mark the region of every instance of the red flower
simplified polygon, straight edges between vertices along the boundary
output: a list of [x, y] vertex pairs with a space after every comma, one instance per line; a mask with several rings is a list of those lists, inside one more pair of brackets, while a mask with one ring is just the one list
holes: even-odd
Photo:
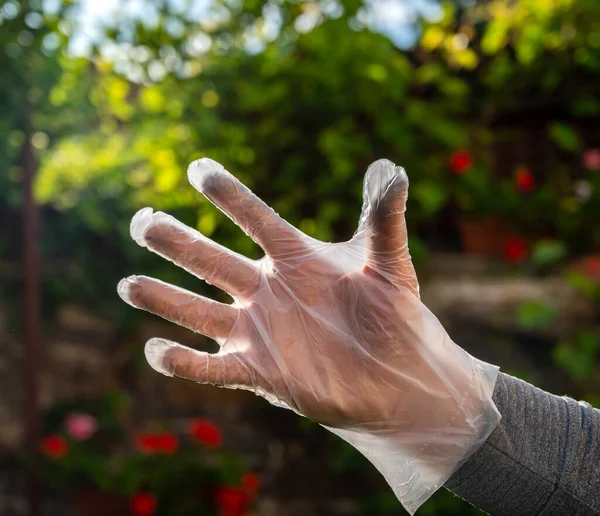
[[590, 256], [585, 257], [582, 261], [582, 269], [584, 274], [590, 278], [595, 278], [600, 272], [600, 255], [596, 255]]
[[131, 509], [134, 516], [151, 516], [155, 514], [158, 505], [156, 497], [152, 494], [147, 492], [141, 492], [133, 495], [130, 501]]
[[523, 194], [530, 191], [534, 188], [535, 184], [533, 175], [528, 167], [520, 167], [516, 170], [515, 177], [515, 181], [518, 188]]
[[462, 174], [468, 171], [472, 166], [472, 159], [468, 151], [464, 149], [455, 151], [450, 157], [449, 162], [450, 169], [453, 173], [458, 174]]
[[508, 262], [515, 263], [523, 261], [527, 256], [528, 250], [527, 243], [521, 238], [512, 236], [506, 239], [504, 246], [504, 257]]
[[54, 434], [44, 437], [41, 442], [41, 449], [44, 454], [49, 457], [53, 459], [59, 459], [67, 455], [68, 451], [68, 444], [64, 437]]
[[213, 422], [209, 420], [199, 419], [195, 419], [190, 424], [190, 433], [193, 438], [200, 443], [212, 448], [216, 448], [220, 446], [222, 442], [222, 434], [220, 428]]
[[253, 473], [248, 473], [243, 475], [241, 479], [241, 483], [246, 493], [250, 496], [254, 496], [260, 487], [261, 483], [261, 479], [257, 474]]
[[177, 438], [173, 434], [166, 432], [151, 432], [147, 433], [141, 433], [136, 438], [136, 443], [137, 447], [141, 452], [149, 454], [162, 454], [171, 455], [177, 452], [179, 444]]
[[249, 501], [248, 496], [243, 490], [226, 486], [221, 486], [215, 493], [215, 501], [220, 507], [222, 511], [241, 511]]

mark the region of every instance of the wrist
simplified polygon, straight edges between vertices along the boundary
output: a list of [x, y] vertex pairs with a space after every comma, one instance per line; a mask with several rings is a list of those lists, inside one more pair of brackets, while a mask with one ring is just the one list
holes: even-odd
[[[414, 408], [422, 413], [416, 416], [409, 414], [398, 414], [397, 418], [371, 424], [341, 428], [327, 428], [351, 444], [370, 460], [383, 475], [405, 508], [412, 514], [440, 487], [450, 478], [487, 439], [502, 418], [492, 398], [499, 368], [479, 360], [458, 348], [460, 353], [464, 353], [461, 362], [468, 367], [469, 374], [463, 374], [461, 380], [453, 383], [455, 397], [442, 398], [431, 395], [422, 399]], [[424, 421], [423, 414], [428, 416]]]

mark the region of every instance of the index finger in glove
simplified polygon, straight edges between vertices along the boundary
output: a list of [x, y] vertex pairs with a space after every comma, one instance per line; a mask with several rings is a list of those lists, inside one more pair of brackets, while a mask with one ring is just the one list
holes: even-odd
[[231, 174], [225, 170], [223, 166], [211, 159], [203, 158], [192, 163], [188, 169], [188, 177], [191, 184], [226, 214], [269, 255], [274, 258], [282, 257], [298, 248], [303, 234], [284, 220]]
[[154, 213], [151, 208], [143, 208], [133, 218], [131, 224], [131, 236], [137, 243], [170, 260], [179, 266], [234, 296], [249, 296], [260, 281], [261, 273], [255, 262], [216, 243], [171, 216], [161, 212]]

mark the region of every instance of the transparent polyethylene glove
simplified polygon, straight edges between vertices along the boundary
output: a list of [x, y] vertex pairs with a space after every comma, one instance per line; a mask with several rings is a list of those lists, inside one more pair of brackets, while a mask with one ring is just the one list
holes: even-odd
[[151, 278], [136, 275], [120, 281], [117, 291], [126, 302], [216, 340], [222, 346], [217, 354], [200, 352], [160, 338], [151, 339], [144, 350], [149, 363], [157, 372], [206, 384], [250, 390], [278, 406], [287, 408], [318, 422], [353, 445], [371, 461], [384, 476], [405, 508], [413, 514], [487, 438], [501, 418], [491, 398], [499, 368], [477, 360], [454, 343], [434, 315], [420, 301], [418, 283], [409, 253], [405, 220], [408, 180], [404, 170], [385, 159], [371, 164], [364, 179], [364, 201], [357, 231], [349, 242], [326, 243], [313, 239], [287, 223], [215, 161], [205, 158], [192, 163], [187, 171], [190, 182], [264, 249], [266, 256], [257, 262], [228, 250], [166, 214], [144, 207], [131, 221], [131, 236], [136, 242], [232, 295], [234, 302], [228, 306]]

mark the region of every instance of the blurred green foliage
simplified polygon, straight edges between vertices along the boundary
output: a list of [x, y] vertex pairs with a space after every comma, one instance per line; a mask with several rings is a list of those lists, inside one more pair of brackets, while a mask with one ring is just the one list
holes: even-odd
[[[214, 1], [201, 23], [188, 16], [192, 4], [158, 1], [146, 3], [157, 22], [116, 15], [87, 55], [75, 57], [66, 50], [77, 32], [75, 1], [0, 0], [0, 209], [0, 254], [10, 266], [0, 280], [0, 294], [8, 299], [19, 299], [19, 207], [23, 141], [30, 138], [40, 161], [35, 194], [41, 205], [45, 316], [49, 316], [65, 302], [79, 302], [117, 321], [123, 331], [133, 327], [141, 320], [117, 300], [115, 285], [125, 274], [144, 273], [221, 298], [216, 292], [130, 242], [127, 222], [136, 210], [147, 205], [170, 213], [226, 246], [253, 257], [260, 256], [257, 247], [186, 183], [185, 170], [189, 162], [205, 155], [222, 163], [288, 220], [316, 238], [331, 241], [350, 237], [360, 211], [362, 174], [371, 161], [385, 156], [406, 167], [411, 181], [409, 205], [410, 248], [417, 265], [427, 259], [428, 249], [456, 249], [458, 219], [496, 215], [534, 240], [533, 263], [544, 272], [572, 256], [596, 251], [600, 242], [600, 163], [594, 166], [592, 150], [600, 145], [600, 4], [595, 0], [441, 2], [439, 17], [415, 22], [419, 43], [408, 51], [395, 47], [391, 39], [370, 29], [364, 21], [365, 5], [358, 0], [327, 1]], [[575, 380], [589, 379], [599, 350], [593, 327], [556, 346], [554, 359]], [[516, 317], [524, 328], [538, 328], [550, 323], [555, 314], [547, 306], [525, 304]], [[465, 515], [466, 508], [440, 493], [422, 510]], [[449, 156], [458, 149], [466, 149], [474, 159], [472, 168], [458, 177], [449, 166]], [[568, 273], [573, 286], [596, 301], [597, 288], [581, 273]], [[535, 187], [522, 192], [514, 182], [517, 167], [531, 168]], [[386, 495], [366, 504], [371, 507], [397, 507]], [[18, 321], [17, 302], [10, 305]]]
[[[38, 199], [46, 208], [43, 227], [44, 247], [50, 308], [74, 297], [97, 308], [115, 299], [112, 285], [125, 272], [144, 270], [183, 284], [189, 279], [130, 245], [125, 223], [137, 209], [147, 205], [167, 211], [238, 251], [257, 257], [257, 248], [186, 184], [185, 169], [192, 160], [206, 155], [223, 163], [285, 217], [311, 235], [324, 240], [349, 238], [359, 212], [362, 173], [373, 159], [385, 156], [405, 166], [412, 181], [409, 224], [414, 229], [438, 227], [430, 242], [420, 242], [413, 231], [414, 254], [425, 259], [427, 245], [448, 245], [447, 221], [461, 216], [501, 214], [509, 225], [528, 231], [532, 237], [546, 236], [566, 242], [573, 251], [588, 251], [598, 243], [600, 229], [590, 222], [600, 213], [600, 174], [587, 174], [591, 197], [581, 201], [573, 194], [574, 182], [586, 173], [580, 161], [585, 139], [578, 124], [594, 118], [599, 108], [593, 94], [600, 68], [595, 52], [598, 8], [592, 0], [573, 0], [551, 3], [535, 0], [509, 5], [499, 1], [460, 8], [450, 2], [442, 4], [438, 21], [422, 21], [420, 45], [409, 51], [399, 51], [388, 38], [360, 24], [361, 2], [343, 2], [330, 15], [322, 3], [268, 2], [216, 3], [204, 23], [193, 22], [169, 3], [151, 4], [161, 16], [153, 27], [142, 19], [117, 17], [88, 57], [69, 57], [63, 50], [77, 29], [71, 20], [76, 4], [65, 3], [53, 14], [34, 1], [17, 3], [12, 0], [5, 5], [19, 5], [18, 15], [3, 20], [3, 62], [12, 81], [2, 86], [3, 104], [13, 106], [2, 118], [5, 167], [2, 195], [11, 204], [18, 202], [19, 150], [25, 134], [34, 138], [41, 166], [36, 188]], [[513, 185], [513, 167], [523, 165], [528, 153], [519, 147], [523, 129], [542, 116], [556, 161], [544, 169], [532, 159], [537, 184], [533, 192], [520, 194]], [[470, 148], [476, 166], [458, 179], [450, 171], [447, 158], [456, 148]], [[507, 138], [515, 157], [499, 173], [495, 146]], [[313, 29], [303, 33], [294, 27], [299, 18], [317, 12]], [[264, 30], [275, 13], [281, 24], [276, 32]], [[247, 50], [251, 36], [260, 41], [259, 52]], [[41, 16], [41, 26], [31, 27], [31, 13]], [[87, 270], [107, 280], [89, 282]], [[177, 31], [164, 30], [178, 21]], [[23, 46], [24, 33], [33, 35]], [[55, 270], [62, 273], [57, 285]]]
[[576, 333], [573, 342], [561, 342], [554, 350], [554, 359], [576, 380], [586, 380], [593, 379], [595, 375], [597, 367], [595, 363], [596, 359], [600, 353], [600, 337], [597, 333], [585, 330], [582, 330]]
[[518, 313], [518, 322], [521, 327], [528, 329], [544, 327], [554, 321], [557, 310], [555, 307], [534, 301], [524, 302], [519, 308]]

